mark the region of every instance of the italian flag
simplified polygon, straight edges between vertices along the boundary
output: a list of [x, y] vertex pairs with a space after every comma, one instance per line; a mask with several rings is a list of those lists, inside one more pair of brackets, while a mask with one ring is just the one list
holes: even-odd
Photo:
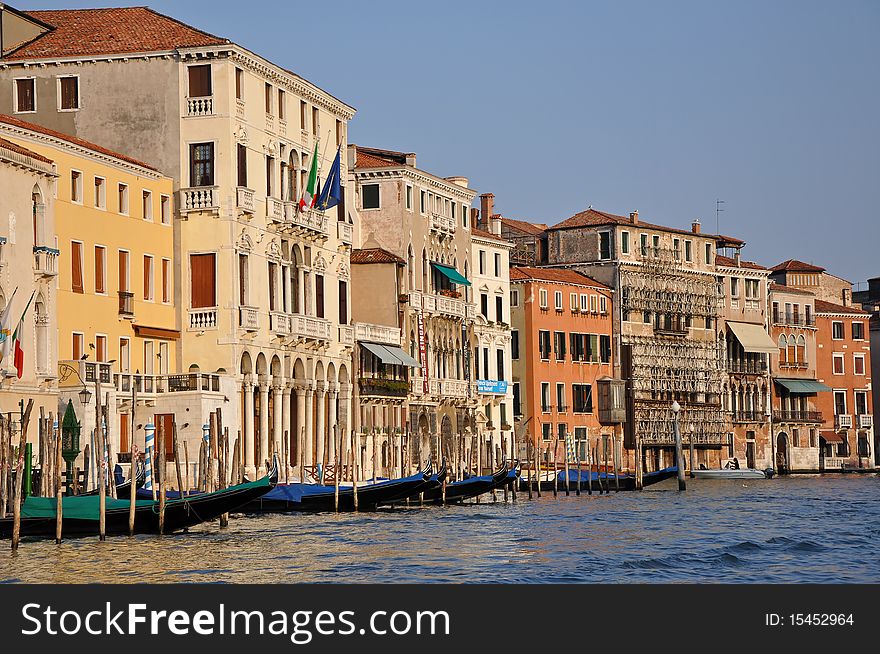
[[299, 203], [299, 210], [303, 210], [314, 207], [317, 197], [317, 176], [318, 154], [318, 144], [316, 142], [309, 173], [307, 184]]

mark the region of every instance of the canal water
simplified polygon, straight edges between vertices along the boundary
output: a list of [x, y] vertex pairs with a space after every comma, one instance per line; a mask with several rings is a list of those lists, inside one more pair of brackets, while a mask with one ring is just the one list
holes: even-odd
[[0, 542], [0, 582], [88, 583], [181, 582], [279, 583], [310, 582], [515, 582], [536, 583], [567, 582], [655, 583], [659, 582], [782, 583], [880, 582], [880, 476], [851, 474], [738, 481], [688, 480], [688, 491], [679, 494], [674, 478], [643, 491], [553, 498], [551, 493], [530, 501], [520, 492], [516, 503], [485, 500], [479, 505], [409, 508], [362, 514], [236, 516], [224, 530], [214, 523], [173, 536], [69, 540], [58, 546], [50, 542], [24, 542], [16, 555]]

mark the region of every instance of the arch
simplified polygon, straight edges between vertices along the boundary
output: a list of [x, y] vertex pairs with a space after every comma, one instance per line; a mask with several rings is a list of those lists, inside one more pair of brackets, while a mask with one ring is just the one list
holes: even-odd
[[779, 336], [778, 342], [779, 356], [779, 363], [782, 364], [787, 363], [787, 339], [784, 334]]
[[409, 289], [414, 291], [415, 287], [415, 265], [414, 254], [412, 244], [409, 244], [408, 247], [407, 257], [407, 261], [408, 273], [407, 271]]
[[348, 384], [350, 379], [347, 367], [344, 363], [340, 364], [337, 376], [339, 384]]
[[275, 379], [280, 379], [282, 376], [282, 368], [281, 361], [278, 355], [274, 355], [271, 360], [270, 367], [271, 376]]
[[192, 374], [199, 373], [200, 369], [199, 365], [195, 363], [191, 363], [188, 368], [188, 372]]
[[45, 244], [47, 236], [45, 233], [45, 223], [44, 219], [45, 209], [44, 196], [38, 184], [35, 184], [32, 190], [33, 242], [34, 246], [40, 246]]
[[299, 196], [298, 179], [299, 181], [299, 154], [295, 149], [291, 149], [288, 164], [288, 173], [289, 179], [287, 184], [288, 194], [287, 200], [292, 201], [296, 200]]
[[781, 432], [777, 435], [776, 458], [775, 465], [779, 474], [783, 474], [788, 472], [789, 468], [788, 443], [788, 437], [785, 432]]
[[422, 258], [422, 274], [423, 278], [422, 283], [422, 292], [430, 292], [429, 279], [429, 266], [427, 250], [423, 247]]
[[795, 363], [798, 361], [797, 357], [796, 346], [796, 340], [794, 335], [789, 335], [788, 340], [787, 354], [789, 363]]
[[806, 342], [803, 333], [797, 337], [796, 346], [797, 360], [801, 363], [806, 363]]
[[293, 368], [293, 378], [296, 380], [301, 381], [306, 379], [306, 369], [302, 359], [301, 358], [297, 358], [294, 363]]
[[325, 379], [324, 370], [324, 365], [322, 361], [318, 360], [315, 366], [314, 377], [315, 381], [322, 381]]
[[247, 374], [251, 374], [253, 371], [253, 366], [251, 358], [249, 353], [246, 350], [242, 355], [240, 365], [240, 373], [244, 375]]
[[266, 375], [268, 371], [268, 366], [265, 355], [261, 352], [257, 355], [256, 364], [256, 373], [259, 375]]

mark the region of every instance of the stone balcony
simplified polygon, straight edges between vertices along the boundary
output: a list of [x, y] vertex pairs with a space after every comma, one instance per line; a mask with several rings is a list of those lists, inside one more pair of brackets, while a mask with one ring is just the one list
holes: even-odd
[[858, 416], [858, 424], [859, 428], [864, 429], [869, 429], [873, 427], [873, 418], [872, 414], [862, 414]]
[[[444, 379], [429, 377], [428, 382], [428, 395], [439, 401], [448, 400], [466, 400], [471, 397], [470, 386], [470, 382], [465, 380], [453, 379]], [[424, 390], [424, 376], [411, 375], [410, 380], [410, 388], [412, 395], [421, 396], [425, 395]]]
[[341, 325], [338, 329], [339, 342], [343, 345], [348, 346], [353, 346], [355, 341], [355, 329], [353, 326], [345, 325]]
[[207, 307], [205, 308], [189, 309], [189, 330], [193, 331], [212, 330], [217, 328], [217, 307]]
[[43, 246], [37, 246], [33, 248], [34, 258], [34, 270], [35, 274], [43, 277], [53, 277], [58, 275], [58, 262], [59, 250]]
[[179, 209], [181, 213], [204, 211], [214, 211], [218, 212], [220, 207], [219, 196], [219, 187], [215, 186], [211, 187], [204, 187], [184, 188], [180, 189]]
[[442, 237], [450, 236], [454, 234], [456, 229], [456, 222], [450, 217], [444, 216], [438, 213], [432, 212], [430, 216], [430, 230], [437, 233]]
[[409, 291], [409, 305], [415, 309], [421, 309], [428, 313], [468, 320], [473, 320], [476, 315], [476, 306], [461, 299], [430, 293], [423, 293], [419, 291]]
[[186, 97], [185, 117], [201, 117], [214, 115], [214, 109], [213, 96], [206, 96], [202, 97]]
[[853, 416], [850, 414], [835, 414], [835, 430], [840, 430], [851, 429], [853, 425]]
[[288, 233], [306, 238], [328, 239], [330, 235], [328, 219], [323, 213], [312, 209], [301, 211], [297, 210], [297, 203], [293, 201], [283, 201], [282, 206], [283, 219], [277, 223]]
[[243, 187], [236, 187], [236, 205], [240, 212], [252, 214], [255, 212], [254, 197], [254, 190]]
[[286, 223], [286, 219], [283, 204], [281, 200], [273, 197], [266, 197], [266, 217], [268, 221], [283, 225]]
[[247, 331], [256, 331], [260, 329], [259, 312], [256, 307], [246, 306], [239, 306], [239, 326]]
[[337, 221], [337, 236], [340, 241], [348, 245], [352, 245], [353, 239], [353, 226], [346, 223]]
[[291, 335], [296, 337], [300, 340], [307, 341], [312, 341], [329, 342], [331, 338], [331, 325], [329, 320], [293, 314], [295, 315], [290, 315], [291, 323]]
[[282, 312], [274, 311], [270, 311], [269, 315], [270, 321], [270, 330], [277, 336], [288, 336], [291, 332], [291, 319], [290, 315]]
[[401, 329], [394, 327], [365, 323], [354, 323], [354, 330], [355, 332], [354, 337], [358, 342], [362, 341], [397, 346], [401, 346]]

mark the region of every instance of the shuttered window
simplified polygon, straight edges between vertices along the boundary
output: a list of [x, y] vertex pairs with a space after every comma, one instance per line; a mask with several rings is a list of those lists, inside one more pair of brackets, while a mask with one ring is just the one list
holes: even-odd
[[162, 302], [166, 303], [170, 302], [170, 285], [171, 261], [168, 259], [162, 259], [162, 268], [161, 272], [162, 278]]
[[78, 77], [64, 77], [60, 79], [60, 108], [63, 110], [74, 110], [79, 108], [79, 102]]
[[242, 144], [237, 144], [237, 172], [238, 186], [245, 188], [248, 186], [247, 164], [247, 147]]
[[35, 79], [18, 79], [16, 82], [16, 108], [17, 112], [31, 112], [35, 111]]
[[277, 266], [274, 262], [269, 262], [268, 265], [269, 299], [269, 311], [276, 311], [276, 305], [277, 283], [276, 279], [277, 271]]
[[119, 263], [118, 270], [118, 290], [121, 292], [129, 292], [129, 253], [126, 251], [119, 251], [118, 262]]
[[72, 268], [72, 290], [76, 293], [84, 293], [83, 282], [82, 243], [76, 242], [71, 242]]
[[325, 318], [324, 301], [324, 277], [321, 275], [316, 275], [315, 280], [316, 302], [316, 316], [320, 318]]
[[153, 257], [151, 256], [145, 255], [143, 261], [143, 300], [153, 300]]
[[346, 326], [348, 323], [347, 288], [347, 282], [340, 280], [339, 283], [339, 323]]
[[95, 246], [95, 292], [102, 294], [106, 292], [105, 273], [106, 249], [101, 246]]
[[191, 284], [191, 308], [197, 308], [216, 307], [215, 253], [208, 254], [196, 254], [190, 255]]
[[189, 97], [206, 97], [212, 95], [211, 72], [211, 68], [210, 64], [191, 66], [188, 68], [189, 82]]

